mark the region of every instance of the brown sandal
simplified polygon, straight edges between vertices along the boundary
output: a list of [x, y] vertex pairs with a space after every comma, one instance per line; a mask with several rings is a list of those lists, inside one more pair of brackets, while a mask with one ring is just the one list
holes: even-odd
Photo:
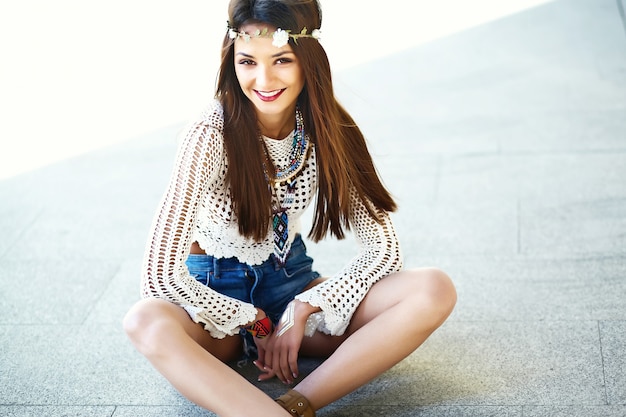
[[292, 415], [296, 417], [315, 417], [315, 411], [311, 407], [308, 400], [304, 396], [298, 392], [294, 390], [290, 390], [286, 393], [275, 400], [275, 401], [284, 408]]

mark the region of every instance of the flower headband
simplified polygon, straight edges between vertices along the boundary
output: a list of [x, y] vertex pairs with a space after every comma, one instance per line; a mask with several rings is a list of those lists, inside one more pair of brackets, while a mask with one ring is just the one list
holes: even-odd
[[279, 48], [285, 46], [291, 37], [297, 45], [298, 38], [311, 38], [319, 40], [321, 36], [321, 32], [319, 29], [315, 29], [309, 34], [305, 26], [299, 34], [292, 34], [290, 30], [284, 30], [280, 28], [273, 32], [271, 32], [266, 28], [258, 29], [252, 33], [248, 33], [234, 28], [228, 25], [228, 29], [229, 39], [243, 38], [245, 42], [249, 42], [251, 38], [273, 38], [272, 45]]

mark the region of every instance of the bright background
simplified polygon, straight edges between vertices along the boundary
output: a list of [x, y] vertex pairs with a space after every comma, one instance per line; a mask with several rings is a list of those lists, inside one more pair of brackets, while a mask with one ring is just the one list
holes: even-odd
[[[156, 0], [110, 0], [106, 2], [86, 0], [21, 0], [0, 3], [0, 180], [73, 156], [126, 140], [187, 120], [201, 110], [213, 94], [221, 41], [225, 32], [228, 0], [184, 0], [179, 2]], [[371, 6], [368, 0], [322, 0], [324, 16], [322, 39], [335, 72], [379, 58], [548, 1], [540, 0], [401, 0], [377, 3], [385, 6]]]

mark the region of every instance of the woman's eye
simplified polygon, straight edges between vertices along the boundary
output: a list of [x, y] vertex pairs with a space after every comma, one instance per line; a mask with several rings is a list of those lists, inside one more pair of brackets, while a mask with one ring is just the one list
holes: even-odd
[[238, 62], [240, 63], [238, 64], [243, 65], [254, 65], [254, 61], [247, 59], [245, 59]]
[[285, 58], [281, 58], [276, 61], [277, 64], [285, 64], [293, 62], [291, 59]]

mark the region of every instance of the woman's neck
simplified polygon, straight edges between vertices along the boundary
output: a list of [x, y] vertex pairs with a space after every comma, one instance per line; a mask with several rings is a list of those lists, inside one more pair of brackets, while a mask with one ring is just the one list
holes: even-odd
[[295, 126], [295, 107], [293, 111], [287, 111], [282, 114], [274, 115], [259, 114], [258, 116], [259, 127], [262, 135], [274, 139], [284, 139], [292, 132]]

